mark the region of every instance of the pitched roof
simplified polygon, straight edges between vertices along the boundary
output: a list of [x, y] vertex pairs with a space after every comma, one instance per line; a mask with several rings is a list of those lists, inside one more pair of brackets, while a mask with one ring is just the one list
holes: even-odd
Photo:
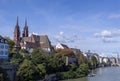
[[5, 39], [1, 36], [0, 34], [0, 39]]
[[61, 44], [63, 47], [68, 49], [69, 47], [67, 45], [63, 44]]
[[24, 42], [26, 42], [26, 46], [29, 47], [33, 47], [34, 48], [38, 47], [45, 48], [50, 48], [51, 46], [50, 40], [49, 39], [47, 35], [37, 35], [33, 34], [29, 37], [23, 37], [22, 42], [26, 41]]
[[39, 44], [30, 42], [26, 42], [26, 47], [31, 48], [36, 48], [41, 46]]
[[39, 42], [40, 40], [40, 35], [37, 35], [33, 34], [29, 37], [33, 37], [33, 38], [35, 42]]
[[41, 48], [44, 48], [51, 47], [50, 42], [50, 40], [49, 40], [47, 35], [43, 35], [45, 36], [40, 36], [40, 42]]
[[30, 41], [30, 37], [23, 37], [21, 41], [23, 42], [24, 41]]
[[8, 41], [0, 35], [0, 42], [4, 43], [8, 43]]

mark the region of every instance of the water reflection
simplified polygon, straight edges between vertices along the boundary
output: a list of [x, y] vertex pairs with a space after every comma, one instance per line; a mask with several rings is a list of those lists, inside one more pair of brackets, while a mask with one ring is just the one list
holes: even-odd
[[86, 77], [77, 79], [65, 80], [62, 81], [120, 81], [120, 67], [108, 67], [104, 68], [100, 68], [93, 71], [96, 75], [93, 77]]

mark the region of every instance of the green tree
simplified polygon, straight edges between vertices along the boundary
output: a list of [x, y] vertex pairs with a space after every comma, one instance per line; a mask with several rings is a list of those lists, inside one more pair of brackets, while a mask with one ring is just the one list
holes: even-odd
[[66, 56], [62, 55], [64, 54], [56, 53], [53, 58], [56, 63], [57, 69], [57, 71], [64, 71], [65, 69], [66, 60]]
[[86, 65], [88, 62], [87, 56], [86, 58], [80, 50], [77, 55], [78, 61], [78, 65], [85, 63]]
[[[38, 80], [42, 78], [42, 76], [40, 75], [39, 69], [41, 68], [39, 67], [39, 69], [31, 61], [26, 59], [23, 62], [19, 67], [18, 71], [17, 72], [18, 81], [35, 81]], [[38, 66], [40, 66], [38, 65]]]
[[19, 64], [22, 63], [23, 59], [24, 59], [22, 55], [19, 53], [15, 53], [11, 59], [10, 60], [11, 63], [15, 63]]
[[48, 58], [47, 59], [48, 56], [45, 52], [40, 49], [34, 49], [32, 53], [31, 52], [32, 56], [32, 61], [36, 64], [47, 64]]
[[7, 71], [4, 71], [1, 67], [0, 69], [0, 81], [10, 81], [8, 76], [6, 72]]
[[29, 53], [29, 51], [25, 49], [21, 49], [20, 52], [21, 53]]
[[14, 42], [11, 38], [7, 37], [3, 37], [8, 41], [9, 45], [9, 53], [13, 53], [14, 43]]
[[47, 62], [46, 63], [48, 64], [45, 64], [46, 68], [46, 71], [49, 75], [51, 73], [60, 72], [65, 70], [65, 56], [61, 54], [57, 53], [52, 54], [54, 55], [47, 56]]
[[37, 65], [39, 72], [39, 73], [42, 79], [43, 78], [44, 78], [46, 73], [46, 69], [44, 65], [43, 64], [39, 64]]
[[28, 50], [24, 49], [21, 49], [19, 52], [23, 57], [27, 59], [31, 59], [31, 56]]
[[81, 76], [86, 76], [88, 74], [89, 70], [89, 69], [88, 65], [84, 63], [85, 64], [82, 64], [78, 67], [76, 71], [77, 71], [77, 73]]
[[98, 61], [96, 57], [94, 56], [92, 56], [91, 61], [92, 68], [96, 68], [97, 64], [98, 66]]

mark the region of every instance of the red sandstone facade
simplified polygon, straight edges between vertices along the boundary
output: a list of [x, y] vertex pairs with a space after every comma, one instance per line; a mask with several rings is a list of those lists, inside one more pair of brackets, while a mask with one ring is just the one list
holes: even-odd
[[20, 28], [18, 23], [18, 19], [17, 17], [17, 21], [14, 32], [14, 37], [15, 47], [17, 50], [22, 49], [26, 49], [30, 51], [31, 49], [40, 48], [44, 50], [45, 51], [50, 52], [48, 53], [52, 52], [52, 48], [51, 43], [47, 35], [42, 35], [30, 34], [32, 35], [28, 36], [28, 31], [27, 20], [25, 21], [25, 25], [23, 29], [22, 37], [20, 37]]

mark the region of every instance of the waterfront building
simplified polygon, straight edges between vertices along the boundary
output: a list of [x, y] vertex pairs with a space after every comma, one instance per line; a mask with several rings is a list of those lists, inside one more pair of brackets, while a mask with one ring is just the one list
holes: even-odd
[[90, 59], [94, 56], [97, 60], [99, 63], [99, 55], [97, 53], [93, 52], [92, 52], [89, 50], [83, 54], [88, 58], [89, 59]]
[[110, 59], [111, 65], [116, 65], [117, 61], [118, 60], [114, 57], [111, 57]]
[[7, 40], [1, 36], [0, 37], [0, 59], [4, 61], [7, 61], [8, 59], [8, 58], [9, 52], [8, 54], [9, 45]]

